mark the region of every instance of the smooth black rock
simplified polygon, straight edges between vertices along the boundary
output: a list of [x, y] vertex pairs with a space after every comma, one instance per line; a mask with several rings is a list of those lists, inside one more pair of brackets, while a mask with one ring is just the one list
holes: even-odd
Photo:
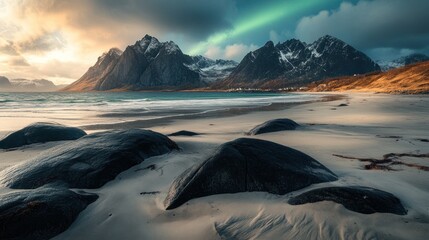
[[285, 118], [283, 119], [278, 119], [270, 120], [259, 125], [255, 127], [247, 133], [249, 134], [247, 135], [256, 135], [260, 134], [273, 132], [290, 130], [294, 130], [298, 127], [300, 126], [300, 125], [292, 120]]
[[0, 182], [9, 187], [21, 189], [35, 188], [52, 183], [65, 185], [71, 188], [98, 188], [114, 178], [120, 173], [150, 157], [167, 153], [178, 148], [176, 144], [167, 137], [159, 133], [147, 130], [133, 129], [129, 130], [121, 130], [102, 132], [91, 134], [69, 143], [46, 151], [42, 153], [37, 157], [31, 160], [4, 170], [0, 175]]
[[339, 104], [338, 107], [345, 107], [349, 105], [347, 104], [342, 103], [344, 104]]
[[94, 194], [79, 194], [67, 189], [41, 188], [35, 190], [21, 191], [0, 195], [0, 239], [29, 240], [36, 240], [49, 239], [59, 234], [67, 229], [77, 217], [88, 205], [96, 200], [98, 196]]
[[257, 139], [241, 138], [221, 145], [213, 155], [205, 161], [190, 168], [183, 173], [174, 181], [164, 202], [166, 209], [173, 209], [192, 199], [216, 194], [261, 191], [276, 194], [285, 194], [308, 186], [312, 184], [337, 180], [336, 175], [311, 157], [301, 152], [291, 148], [271, 142]]
[[0, 149], [9, 149], [19, 147], [36, 143], [41, 143], [55, 141], [71, 140], [75, 140], [80, 138], [86, 135], [84, 131], [78, 128], [65, 126], [63, 125], [52, 123], [34, 123], [22, 129], [17, 131], [10, 134], [0, 141]]
[[184, 130], [180, 130], [182, 131], [175, 132], [168, 135], [169, 136], [195, 136], [200, 134], [193, 132]]
[[341, 204], [346, 208], [353, 211], [365, 214], [370, 214], [378, 212], [381, 213], [391, 213], [401, 215], [405, 215], [407, 212], [401, 203], [399, 199], [392, 194], [384, 191], [367, 187], [357, 186], [352, 186], [348, 187], [329, 187], [312, 190], [291, 198], [288, 202], [289, 204], [296, 205], [325, 201], [332, 201]]

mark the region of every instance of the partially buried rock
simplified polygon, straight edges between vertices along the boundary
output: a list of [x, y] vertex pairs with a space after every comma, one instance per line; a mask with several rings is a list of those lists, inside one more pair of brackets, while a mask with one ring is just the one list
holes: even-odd
[[261, 191], [276, 194], [283, 194], [303, 188], [312, 184], [317, 183], [332, 181], [337, 179], [336, 175], [321, 164], [311, 157], [301, 152], [291, 148], [271, 142], [257, 139], [241, 138], [221, 145], [213, 155], [203, 162], [192, 167], [184, 172], [174, 181], [164, 202], [167, 209], [173, 209], [192, 199], [216, 194]]
[[256, 135], [260, 134], [273, 132], [290, 130], [294, 130], [301, 125], [299, 125], [299, 124], [290, 119], [285, 118], [283, 119], [276, 119], [265, 122], [255, 127], [246, 134], [251, 135]]
[[167, 153], [178, 148], [176, 144], [167, 137], [159, 133], [147, 130], [133, 129], [131, 130], [120, 130], [95, 133], [86, 136], [62, 146], [41, 153], [38, 157], [13, 167], [6, 169], [0, 173], [0, 182], [11, 188], [36, 188], [48, 184], [56, 184], [65, 185], [71, 188], [98, 188], [114, 178], [120, 173], [150, 157]]
[[195, 136], [200, 134], [193, 132], [185, 130], [180, 130], [182, 131], [175, 132], [168, 135], [169, 136]]
[[401, 203], [399, 199], [392, 194], [384, 191], [367, 187], [357, 186], [352, 186], [348, 187], [329, 187], [312, 190], [292, 198], [288, 202], [289, 204], [296, 205], [325, 201], [332, 201], [341, 204], [346, 208], [353, 211], [365, 214], [370, 214], [378, 212], [381, 213], [391, 213], [401, 215], [405, 215], [407, 212]]
[[41, 143], [55, 141], [71, 140], [75, 140], [80, 138], [86, 135], [84, 131], [78, 128], [65, 126], [63, 125], [52, 123], [34, 123], [22, 129], [17, 131], [10, 134], [0, 141], [0, 149], [9, 149], [19, 147], [36, 143]]
[[67, 189], [40, 188], [35, 190], [21, 191], [0, 195], [0, 239], [4, 239], [25, 240], [23, 239], [34, 240], [49, 239], [59, 234], [67, 229], [74, 221], [77, 217], [88, 205], [96, 200], [98, 196], [94, 194], [79, 194]]

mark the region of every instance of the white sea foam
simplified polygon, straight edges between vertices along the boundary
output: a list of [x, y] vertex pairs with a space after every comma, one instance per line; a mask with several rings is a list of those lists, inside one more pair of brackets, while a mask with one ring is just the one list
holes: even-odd
[[295, 94], [251, 93], [197, 93], [175, 92], [140, 92], [135, 93], [19, 93], [0, 93], [0, 119], [7, 121], [19, 120], [21, 122], [30, 123], [36, 120], [47, 121], [57, 121], [64, 124], [81, 125], [110, 122], [119, 122], [140, 119], [150, 119], [189, 114], [195, 114], [232, 108], [265, 106], [275, 103], [285, 103], [309, 101], [317, 99], [318, 95]]

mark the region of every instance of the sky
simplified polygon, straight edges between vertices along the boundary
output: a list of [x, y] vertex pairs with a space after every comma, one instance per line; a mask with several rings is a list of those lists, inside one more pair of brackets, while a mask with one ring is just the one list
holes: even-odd
[[9, 78], [48, 79], [58, 84], [67, 84], [79, 78], [88, 68], [94, 64], [99, 56], [114, 46], [123, 50], [147, 34], [157, 37], [161, 41], [175, 41], [185, 54], [202, 55], [216, 59], [220, 58], [240, 61], [245, 54], [262, 46], [268, 41], [281, 42], [294, 38], [310, 43], [320, 37], [328, 34], [336, 37], [348, 43], [367, 54], [375, 60], [388, 60], [413, 53], [429, 54], [429, 0], [423, 0], [231, 0], [45, 0], [0, 0], [0, 74]]

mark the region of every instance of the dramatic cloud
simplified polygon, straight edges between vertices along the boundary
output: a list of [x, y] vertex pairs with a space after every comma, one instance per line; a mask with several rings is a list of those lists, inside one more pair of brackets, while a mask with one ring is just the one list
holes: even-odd
[[293, 33], [290, 31], [283, 31], [279, 33], [279, 32], [272, 30], [270, 30], [269, 33], [269, 40], [273, 41], [274, 43], [275, 44], [280, 42], [284, 42], [284, 41], [289, 39], [294, 38], [294, 33]]
[[[42, 19], [44, 23], [42, 31], [57, 30], [58, 26], [71, 28], [88, 33], [100, 34], [101, 37], [106, 36], [119, 38], [123, 39], [124, 35], [120, 34], [143, 36], [145, 32], [154, 33], [178, 33], [199, 39], [206, 37], [214, 31], [232, 27], [229, 18], [236, 8], [233, 0], [210, 0], [206, 1], [194, 0], [170, 1], [172, 0], [124, 0], [120, 1], [114, 0], [76, 0], [72, 1], [66, 0], [15, 0], [14, 7], [14, 14], [23, 18], [36, 20], [32, 16]], [[133, 34], [130, 30], [141, 30]], [[133, 36], [134, 41], [137, 36]], [[48, 21], [54, 19], [56, 21]], [[41, 20], [37, 20], [36, 24]]]
[[70, 82], [80, 77], [97, 59], [104, 52], [114, 46], [122, 49], [148, 34], [155, 36], [162, 41], [174, 40], [186, 54], [204, 54], [212, 58], [222, 58], [240, 61], [245, 54], [263, 44], [269, 39], [278, 42], [294, 37], [298, 37], [310, 42], [323, 35], [328, 34], [334, 35], [371, 54], [390, 54], [420, 51], [426, 49], [429, 54], [429, 27], [428, 0], [348, 0], [340, 5], [340, 1], [298, 0], [205, 0], [72, 0], [0, 0], [0, 75], [5, 75], [11, 78], [45, 78], [51, 80], [57, 79], [63, 82]]
[[18, 49], [22, 52], [29, 52], [42, 53], [42, 54], [49, 51], [57, 49], [61, 49], [66, 45], [65, 41], [61, 35], [61, 33], [57, 31], [58, 32], [53, 32], [49, 33], [45, 32], [33, 38], [26, 39], [25, 41], [18, 42], [17, 45]]
[[249, 45], [241, 44], [234, 44], [230, 45], [227, 45], [227, 46], [223, 48], [216, 46], [209, 47], [207, 51], [203, 54], [207, 57], [214, 59], [231, 59], [237, 61], [241, 61], [244, 56], [251, 51], [253, 51], [260, 47], [257, 47], [259, 46], [253, 44]]
[[[112, 47], [124, 48], [147, 34], [156, 36], [165, 42], [170, 35], [179, 36], [183, 40], [177, 43], [184, 49], [192, 44], [204, 39], [213, 32], [231, 28], [230, 18], [235, 11], [235, 0], [211, 0], [207, 1], [193, 0], [174, 1], [166, 0], [124, 0], [120, 1], [114, 0], [16, 0], [12, 1], [0, 0], [0, 55], [17, 56], [0, 62], [0, 68], [7, 69], [17, 66], [26, 66], [33, 70], [29, 65], [37, 67], [37, 74], [42, 73], [46, 79], [49, 72], [40, 72], [46, 69], [61, 69], [73, 66], [86, 66], [79, 69], [73, 69], [73, 74], [67, 74], [71, 81], [78, 78], [88, 67], [93, 64], [100, 54]], [[12, 68], [11, 75], [16, 74]]]
[[429, 0], [375, 0], [371, 1], [361, 0], [355, 4], [343, 2], [338, 9], [330, 11], [321, 11], [316, 16], [305, 17], [301, 19], [296, 29], [296, 36], [310, 42], [323, 35], [329, 34], [340, 38], [361, 49], [389, 48], [423, 49], [428, 47], [429, 43], [429, 13], [428, 15], [429, 4]]
[[9, 58], [9, 60], [8, 64], [12, 66], [30, 66], [30, 65], [25, 58], [24, 58], [20, 56], [16, 56], [18, 57], [13, 57]]
[[20, 55], [19, 54], [12, 42], [8, 41], [4, 41], [0, 42], [0, 54], [4, 54], [14, 56]]

